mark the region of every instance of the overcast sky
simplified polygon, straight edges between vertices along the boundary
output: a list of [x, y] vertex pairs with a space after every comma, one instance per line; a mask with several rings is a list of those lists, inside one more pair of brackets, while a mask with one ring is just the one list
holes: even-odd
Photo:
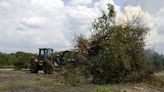
[[146, 42], [147, 47], [152, 48], [159, 52], [164, 54], [164, 0], [107, 0], [0, 0], [0, 52], [14, 52], [18, 51], [37, 52], [37, 48], [44, 47], [49, 47], [55, 50], [62, 50], [69, 49], [73, 47], [73, 33], [82, 33], [87, 36], [91, 35], [89, 30], [91, 26], [92, 20], [101, 15], [101, 11], [106, 9], [106, 5], [108, 2], [114, 5], [117, 10], [117, 14], [121, 16], [123, 12], [130, 13], [142, 12], [146, 21], [150, 26], [152, 30], [147, 37]]

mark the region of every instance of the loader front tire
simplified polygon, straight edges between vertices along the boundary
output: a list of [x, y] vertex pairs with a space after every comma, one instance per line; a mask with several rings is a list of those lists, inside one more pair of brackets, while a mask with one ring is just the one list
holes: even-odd
[[31, 63], [30, 69], [31, 73], [38, 73], [38, 66], [36, 62], [34, 61], [32, 62]]
[[54, 72], [54, 65], [50, 62], [45, 62], [44, 67], [43, 65], [43, 70], [45, 74], [53, 74]]

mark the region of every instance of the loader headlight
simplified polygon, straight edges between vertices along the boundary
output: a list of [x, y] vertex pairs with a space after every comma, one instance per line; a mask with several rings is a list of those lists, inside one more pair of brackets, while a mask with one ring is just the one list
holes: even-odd
[[38, 62], [38, 60], [36, 59], [33, 61]]

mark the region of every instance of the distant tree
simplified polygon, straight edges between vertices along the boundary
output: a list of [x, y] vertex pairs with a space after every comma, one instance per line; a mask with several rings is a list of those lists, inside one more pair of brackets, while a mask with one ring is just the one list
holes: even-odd
[[8, 65], [8, 55], [6, 54], [0, 53], [0, 64], [1, 66], [6, 65]]
[[30, 62], [31, 57], [35, 55], [34, 54], [22, 52], [17, 52], [15, 53], [16, 61], [14, 64], [15, 68], [18, 69], [27, 68]]
[[164, 56], [159, 54], [155, 51], [150, 49], [146, 49], [148, 50], [145, 50], [145, 54], [147, 57], [149, 64], [149, 65], [151, 69], [151, 70], [155, 72], [155, 71], [159, 71], [163, 69], [164, 69]]

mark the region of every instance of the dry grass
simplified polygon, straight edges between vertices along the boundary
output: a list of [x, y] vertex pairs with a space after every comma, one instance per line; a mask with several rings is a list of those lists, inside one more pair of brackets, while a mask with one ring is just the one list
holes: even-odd
[[[5, 71], [0, 70], [0, 92], [121, 92], [125, 91], [126, 92], [162, 92], [164, 91], [158, 88], [159, 87], [158, 85], [154, 86], [146, 84], [147, 83], [131, 84], [125, 84], [107, 85], [90, 85], [74, 86], [66, 85], [60, 81], [62, 80], [61, 76], [56, 73], [53, 75], [46, 75], [42, 73], [36, 74], [32, 74], [26, 71]], [[154, 83], [158, 80], [158, 82], [164, 83], [164, 71], [161, 72], [154, 75], [156, 76], [154, 77], [156, 80], [152, 82]]]
[[20, 88], [19, 89], [29, 88], [34, 87], [47, 86], [53, 84], [53, 80], [51, 79], [47, 79], [40, 76], [32, 75], [34, 76], [32, 76], [28, 78], [26, 77], [19, 80], [15, 80], [11, 81], [10, 79], [10, 81], [6, 81], [2, 83], [0, 83], [0, 90], [5, 90], [16, 89]]
[[148, 82], [150, 82], [150, 84], [152, 84], [156, 86], [164, 88], [164, 71], [160, 71], [162, 72], [156, 73], [153, 77], [152, 75], [152, 79]]
[[94, 87], [93, 92], [120, 92], [119, 86], [117, 85], [118, 86], [110, 85], [106, 85], [104, 86], [98, 85]]

